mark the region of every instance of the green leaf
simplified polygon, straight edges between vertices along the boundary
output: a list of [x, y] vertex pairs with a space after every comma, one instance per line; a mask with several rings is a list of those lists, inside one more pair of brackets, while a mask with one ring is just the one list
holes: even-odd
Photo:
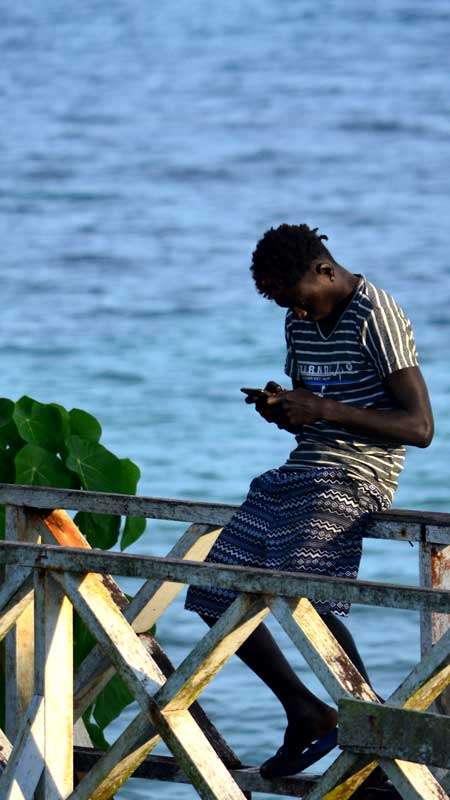
[[[24, 395], [16, 404], [13, 415], [20, 435], [26, 442], [37, 445], [54, 453], [59, 452], [63, 449], [64, 445], [67, 422], [58, 404], [43, 404]], [[67, 414], [64, 408], [63, 413]]]
[[98, 442], [101, 436], [102, 430], [101, 426], [97, 419], [92, 415], [78, 408], [74, 408], [69, 412], [70, 426], [70, 430], [71, 434], [80, 436], [81, 438], [89, 440], [89, 441]]
[[13, 413], [14, 409], [14, 402], [6, 398], [0, 398], [0, 427], [4, 427], [4, 426], [9, 424], [12, 418]]
[[103, 750], [107, 750], [109, 747], [109, 743], [104, 736], [100, 727], [94, 722], [91, 719], [92, 706], [89, 706], [83, 715], [83, 721], [94, 747]]
[[140, 517], [127, 517], [121, 537], [120, 547], [122, 551], [139, 539], [146, 529], [146, 518]]
[[23, 444], [16, 425], [13, 418], [13, 414], [15, 406], [13, 402], [6, 398], [0, 398], [0, 448], [10, 448], [16, 450], [20, 448]]
[[69, 413], [64, 406], [57, 403], [50, 403], [47, 407], [52, 407], [58, 410], [60, 414], [61, 418], [62, 441], [64, 442], [71, 433], [70, 426], [70, 420]]
[[117, 490], [126, 494], [135, 494], [136, 492], [138, 482], [141, 476], [140, 470], [134, 462], [127, 458], [120, 459], [120, 488]]
[[78, 668], [82, 662], [93, 648], [96, 644], [96, 640], [79, 616], [75, 611], [74, 613], [73, 617], [74, 657], [74, 664], [75, 668]]
[[92, 547], [104, 549], [112, 548], [116, 543], [119, 537], [121, 517], [117, 515], [82, 512], [78, 512], [74, 518], [75, 523], [86, 537]]
[[0, 482], [5, 483], [15, 483], [15, 476], [14, 455], [12, 451], [8, 450], [0, 450]]
[[67, 467], [78, 474], [83, 488], [88, 490], [117, 492], [120, 472], [120, 461], [114, 454], [98, 443], [89, 441], [76, 436], [70, 436], [67, 441], [69, 454], [66, 460]]
[[65, 488], [70, 488], [72, 483], [72, 477], [60, 459], [55, 455], [34, 444], [27, 444], [19, 451], [15, 457], [16, 478], [15, 482], [21, 484], [51, 486]]
[[94, 706], [93, 715], [94, 719], [102, 730], [108, 726], [121, 712], [127, 706], [135, 699], [119, 676], [115, 675], [103, 690], [98, 696]]

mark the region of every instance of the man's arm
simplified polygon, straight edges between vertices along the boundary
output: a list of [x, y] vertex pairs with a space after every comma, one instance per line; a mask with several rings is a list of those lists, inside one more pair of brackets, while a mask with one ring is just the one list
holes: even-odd
[[303, 388], [296, 388], [269, 398], [268, 405], [279, 404], [283, 410], [290, 426], [295, 427], [323, 420], [352, 432], [358, 433], [376, 440], [426, 448], [432, 441], [434, 430], [433, 416], [426, 384], [418, 367], [410, 367], [393, 372], [385, 378], [384, 385], [398, 409], [391, 411], [386, 411], [349, 405], [327, 398], [322, 398]]

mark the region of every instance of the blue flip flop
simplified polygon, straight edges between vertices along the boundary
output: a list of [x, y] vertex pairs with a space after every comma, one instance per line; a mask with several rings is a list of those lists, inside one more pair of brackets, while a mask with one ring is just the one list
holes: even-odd
[[299, 752], [293, 753], [291, 749], [284, 743], [275, 754], [260, 766], [260, 773], [263, 778], [270, 779], [296, 774], [304, 770], [319, 760], [333, 749], [337, 744], [337, 727], [324, 736], [315, 740], [305, 747]]

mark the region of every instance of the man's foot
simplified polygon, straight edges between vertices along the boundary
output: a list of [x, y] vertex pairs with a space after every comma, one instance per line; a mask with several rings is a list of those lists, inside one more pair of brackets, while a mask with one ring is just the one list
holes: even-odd
[[320, 737], [316, 738], [305, 745], [295, 747], [291, 744], [289, 745], [286, 740], [286, 736], [283, 744], [276, 753], [276, 754], [261, 765], [260, 772], [261, 776], [266, 779], [272, 779], [295, 774], [302, 771], [320, 759], [334, 748], [337, 744], [337, 727], [334, 727], [332, 730]]

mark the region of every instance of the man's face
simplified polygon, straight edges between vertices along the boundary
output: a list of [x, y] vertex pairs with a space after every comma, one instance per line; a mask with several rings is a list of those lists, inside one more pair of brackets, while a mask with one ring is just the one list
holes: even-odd
[[278, 289], [271, 291], [271, 297], [279, 306], [292, 309], [296, 319], [317, 321], [331, 315], [336, 302], [331, 290], [334, 279], [334, 272], [324, 269], [322, 263], [311, 266], [295, 285], [289, 289]]

